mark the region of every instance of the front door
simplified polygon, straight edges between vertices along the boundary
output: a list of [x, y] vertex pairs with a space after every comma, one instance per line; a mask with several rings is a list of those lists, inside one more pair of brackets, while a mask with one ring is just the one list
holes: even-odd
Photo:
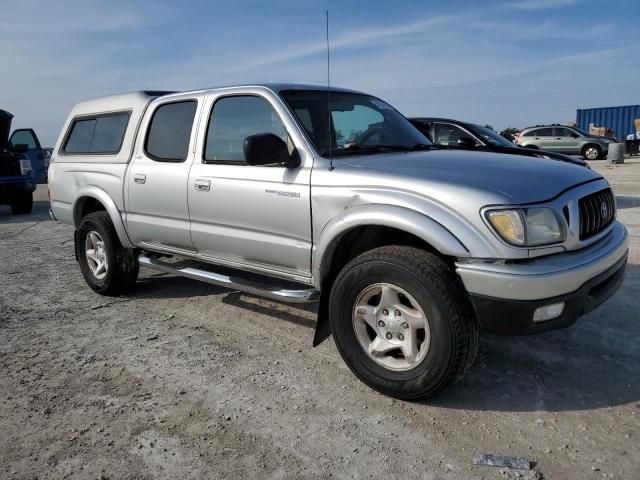
[[470, 134], [458, 126], [447, 123], [440, 123], [435, 123], [434, 136], [434, 143], [438, 146], [446, 148], [459, 149], [461, 147], [458, 141], [463, 138], [471, 139], [474, 143], [474, 147], [466, 147], [469, 148], [477, 148], [482, 147], [482, 144]]
[[561, 127], [555, 127], [555, 150], [562, 153], [569, 154], [580, 154], [580, 143], [578, 140], [578, 135], [569, 129]]
[[158, 104], [145, 115], [142, 125], [147, 125], [147, 130], [140, 133], [144, 141], [137, 141], [133, 162], [128, 171], [127, 178], [126, 222], [130, 238], [135, 245], [161, 249], [193, 251], [189, 230], [189, 220], [187, 190], [189, 171], [193, 158], [192, 146], [195, 141], [195, 130], [193, 126], [198, 105], [195, 98]]
[[298, 168], [287, 168], [283, 165], [261, 166], [246, 165], [243, 149], [244, 140], [247, 136], [260, 133], [274, 133], [283, 139], [293, 152], [294, 143], [270, 100], [259, 95], [232, 95], [209, 98], [207, 112], [203, 117], [201, 130], [206, 128], [205, 142], [198, 151], [189, 177], [188, 194], [193, 244], [200, 254], [231, 265], [248, 266], [258, 270], [278, 271], [291, 275], [310, 276], [311, 234], [310, 189], [311, 158], [305, 158]]
[[31, 164], [35, 178], [38, 183], [45, 183], [46, 179], [46, 174], [44, 160], [44, 152], [37, 136], [34, 130], [30, 128], [26, 129], [16, 129], [11, 135], [9, 142], [12, 146], [19, 145], [26, 145], [28, 149], [26, 155]]

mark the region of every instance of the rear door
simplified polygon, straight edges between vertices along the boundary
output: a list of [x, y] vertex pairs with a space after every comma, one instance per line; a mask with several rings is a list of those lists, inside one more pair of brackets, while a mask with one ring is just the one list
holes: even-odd
[[160, 250], [166, 249], [190, 252], [194, 250], [189, 231], [189, 218], [187, 192], [187, 182], [192, 161], [196, 130], [194, 126], [198, 110], [198, 101], [195, 97], [152, 104], [146, 114], [139, 133], [132, 165], [128, 168], [126, 190], [128, 194], [126, 205], [126, 219], [129, 236], [134, 244]]
[[209, 97], [203, 115], [201, 130], [205, 132], [189, 177], [188, 192], [191, 223], [191, 236], [198, 253], [230, 265], [248, 266], [258, 270], [280, 271], [284, 274], [310, 276], [311, 237], [310, 186], [311, 158], [305, 158], [298, 168], [287, 168], [283, 165], [251, 166], [246, 164], [243, 149], [244, 140], [247, 136], [260, 133], [273, 133], [283, 139], [293, 152], [293, 140], [283, 121], [284, 107], [273, 98], [255, 94], [218, 95]]
[[554, 150], [555, 143], [555, 139], [554, 135], [553, 128], [549, 127], [546, 127], [535, 130], [533, 134], [533, 138], [534, 142], [531, 142], [535, 145], [540, 149], [547, 150]]
[[27, 145], [28, 149], [26, 155], [30, 161], [36, 181], [39, 183], [45, 183], [46, 179], [46, 173], [44, 159], [44, 152], [37, 136], [33, 129], [27, 128], [29, 129], [16, 129], [11, 135], [9, 141], [10, 145]]

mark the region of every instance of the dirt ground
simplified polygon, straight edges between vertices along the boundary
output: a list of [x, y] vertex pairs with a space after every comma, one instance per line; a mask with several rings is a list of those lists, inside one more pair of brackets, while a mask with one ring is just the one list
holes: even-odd
[[[312, 308], [295, 308], [142, 268], [136, 291], [127, 297], [108, 298], [95, 295], [85, 284], [74, 259], [71, 227], [48, 220], [46, 188], [39, 188], [33, 215], [13, 217], [7, 207], [0, 207], [0, 478], [86, 478], [119, 479], [176, 478], [273, 479], [320, 478], [492, 479], [513, 478], [578, 479], [640, 479], [640, 245], [640, 159], [608, 168], [603, 161], [593, 163], [611, 182], [618, 196], [619, 218], [630, 228], [631, 252], [625, 283], [615, 297], [568, 329], [522, 339], [484, 335], [476, 363], [465, 379], [433, 401], [414, 403], [396, 401], [371, 391], [350, 373], [330, 340], [313, 350], [311, 344], [315, 320]], [[472, 465], [477, 453], [516, 455], [535, 461], [535, 472]]]

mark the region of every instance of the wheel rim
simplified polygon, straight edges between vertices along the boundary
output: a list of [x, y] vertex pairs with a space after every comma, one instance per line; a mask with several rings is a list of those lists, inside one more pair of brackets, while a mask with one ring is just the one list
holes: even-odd
[[352, 313], [353, 325], [359, 344], [371, 360], [388, 369], [398, 371], [411, 370], [423, 361], [430, 347], [430, 332], [428, 319], [417, 301], [402, 288], [388, 283], [378, 283], [365, 288], [358, 296]]
[[95, 278], [99, 280], [104, 279], [108, 271], [108, 263], [104, 241], [99, 233], [95, 231], [90, 231], [85, 238], [85, 255], [90, 271]]
[[588, 147], [585, 153], [586, 158], [592, 160], [596, 159], [598, 156], [598, 150], [594, 147]]

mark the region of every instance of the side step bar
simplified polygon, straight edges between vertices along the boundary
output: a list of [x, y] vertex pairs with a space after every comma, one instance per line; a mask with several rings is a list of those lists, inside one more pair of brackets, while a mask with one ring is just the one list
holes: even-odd
[[138, 258], [140, 265], [152, 268], [167, 273], [174, 274], [192, 279], [198, 280], [215, 285], [244, 292], [258, 296], [290, 303], [304, 303], [317, 301], [319, 297], [319, 292], [314, 289], [280, 289], [275, 285], [263, 285], [238, 278], [233, 278], [229, 276], [209, 271], [177, 264], [173, 265], [142, 253]]

